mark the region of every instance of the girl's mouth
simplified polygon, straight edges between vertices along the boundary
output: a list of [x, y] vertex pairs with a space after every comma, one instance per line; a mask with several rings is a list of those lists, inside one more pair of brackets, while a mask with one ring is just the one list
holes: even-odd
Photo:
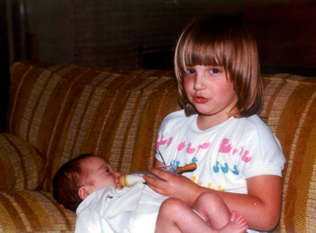
[[208, 99], [202, 96], [196, 96], [195, 95], [194, 100], [196, 103], [201, 103], [202, 104], [207, 102], [208, 100]]

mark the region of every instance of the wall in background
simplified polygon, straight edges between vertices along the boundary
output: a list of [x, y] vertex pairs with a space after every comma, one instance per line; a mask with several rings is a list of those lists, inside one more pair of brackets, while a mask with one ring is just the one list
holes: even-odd
[[244, 7], [243, 14], [244, 22], [251, 28], [257, 39], [262, 68], [264, 73], [276, 73], [280, 72], [295, 73], [308, 76], [316, 76], [316, 1], [312, 0], [276, 0], [262, 1], [244, 0]]
[[[13, 60], [30, 59], [40, 61], [57, 63], [61, 62], [89, 66], [94, 66], [132, 68], [172, 68], [172, 50], [181, 31], [188, 21], [194, 17], [208, 12], [213, 13], [223, 13], [241, 16], [246, 24], [251, 28], [257, 37], [264, 72], [282, 72], [282, 68], [291, 72], [297, 71], [302, 72], [311, 70], [315, 72], [316, 62], [316, 46], [314, 42], [316, 38], [316, 4], [315, 0], [194, 0], [128, 0], [47, 0], [43, 1], [33, 0], [6, 0], [11, 9], [15, 48]], [[306, 75], [313, 74], [307, 71]]]
[[61, 1], [51, 0], [40, 1], [36, 0], [24, 0], [27, 11], [27, 20], [26, 24], [27, 32], [32, 38], [32, 58], [41, 61], [59, 63], [59, 62], [72, 63], [88, 66], [104, 66], [134, 68], [141, 68], [143, 64], [143, 54], [149, 51], [169, 49], [175, 46], [178, 37], [185, 24], [193, 17], [208, 12], [241, 15], [243, 8], [242, 0], [170, 0], [134, 0], [130, 1], [118, 0], [65, 0]]

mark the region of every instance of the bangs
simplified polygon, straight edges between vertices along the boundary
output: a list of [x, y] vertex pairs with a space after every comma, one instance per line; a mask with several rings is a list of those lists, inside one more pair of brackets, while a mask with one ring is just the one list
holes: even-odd
[[215, 41], [209, 41], [212, 39], [208, 37], [204, 38], [201, 34], [196, 34], [196, 36], [184, 42], [179, 50], [177, 51], [181, 52], [178, 54], [180, 59], [177, 61], [181, 61], [178, 64], [182, 75], [185, 75], [187, 71], [187, 67], [199, 65], [210, 66], [220, 66], [227, 70], [225, 59], [226, 58], [223, 43]]
[[208, 45], [201, 44], [203, 45], [198, 45], [191, 42], [187, 47], [187, 49], [183, 55], [185, 64], [183, 65], [189, 66], [202, 65], [206, 66], [209, 65], [218, 66], [222, 66], [222, 62], [219, 61], [220, 57], [222, 57], [220, 53], [220, 51], [215, 51], [215, 47]]

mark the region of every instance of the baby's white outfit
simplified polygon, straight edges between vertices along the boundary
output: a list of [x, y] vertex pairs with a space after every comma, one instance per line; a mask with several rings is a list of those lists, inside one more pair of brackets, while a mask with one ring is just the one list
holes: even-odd
[[120, 232], [125, 233], [147, 233], [154, 232], [157, 217], [161, 203], [167, 198], [151, 190], [147, 185], [138, 182], [130, 188], [125, 187], [121, 190], [116, 189], [112, 186], [109, 186], [92, 193], [79, 205], [76, 211], [77, 215], [75, 233], [85, 233], [89, 232], [98, 233], [104, 232], [109, 233], [113, 232], [118, 233]]

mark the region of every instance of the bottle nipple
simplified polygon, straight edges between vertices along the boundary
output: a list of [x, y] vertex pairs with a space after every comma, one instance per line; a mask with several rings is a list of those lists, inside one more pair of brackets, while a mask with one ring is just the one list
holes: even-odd
[[127, 182], [126, 178], [127, 178], [128, 173], [124, 174], [119, 177], [119, 184], [123, 187], [128, 186], [126, 187], [130, 187], [130, 186]]

